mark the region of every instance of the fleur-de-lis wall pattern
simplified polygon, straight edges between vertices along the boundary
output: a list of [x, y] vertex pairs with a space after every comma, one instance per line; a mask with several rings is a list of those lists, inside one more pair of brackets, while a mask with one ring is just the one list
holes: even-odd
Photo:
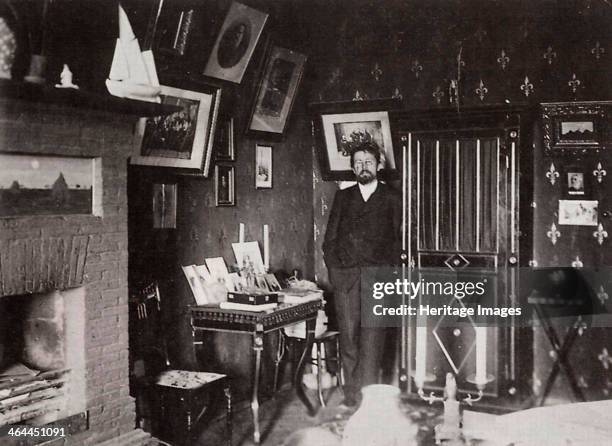
[[[465, 14], [466, 0], [439, 3], [408, 0], [404, 2], [371, 2], [339, 3], [342, 17], [332, 31], [320, 34], [321, 44], [334, 58], [329, 58], [329, 64], [343, 68], [342, 78], [335, 89], [328, 88], [321, 96], [324, 101], [351, 100], [358, 89], [362, 96], [371, 99], [391, 97], [396, 87], [401, 91], [406, 107], [446, 106], [458, 103], [463, 106], [509, 102], [550, 102], [576, 99], [584, 100], [610, 97], [610, 84], [607, 80], [610, 54], [609, 14], [609, 2], [576, 1], [567, 8], [535, 8], [528, 2], [523, 3], [494, 1], [479, 3], [478, 14]], [[449, 85], [452, 80], [457, 80], [458, 98], [448, 97]], [[319, 91], [312, 91], [312, 100], [319, 100]], [[461, 17], [461, 25], [457, 23], [456, 17]], [[318, 78], [324, 78], [327, 74], [322, 72]], [[350, 25], [360, 23], [359, 28]]]

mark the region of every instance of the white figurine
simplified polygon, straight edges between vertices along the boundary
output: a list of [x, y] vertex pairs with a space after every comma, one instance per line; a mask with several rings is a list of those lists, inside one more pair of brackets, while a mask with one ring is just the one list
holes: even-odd
[[55, 87], [58, 88], [70, 88], [76, 89], [80, 88], [76, 85], [72, 83], [73, 75], [69, 68], [67, 64], [63, 64], [63, 69], [60, 75], [60, 84], [56, 84]]

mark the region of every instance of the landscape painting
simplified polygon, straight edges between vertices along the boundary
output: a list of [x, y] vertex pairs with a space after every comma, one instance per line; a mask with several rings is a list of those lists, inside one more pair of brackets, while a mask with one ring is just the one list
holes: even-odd
[[0, 217], [43, 215], [92, 214], [94, 158], [86, 158], [28, 155], [0, 154]]
[[567, 140], [586, 141], [593, 139], [594, 133], [594, 123], [591, 121], [562, 121], [561, 124], [561, 139]]

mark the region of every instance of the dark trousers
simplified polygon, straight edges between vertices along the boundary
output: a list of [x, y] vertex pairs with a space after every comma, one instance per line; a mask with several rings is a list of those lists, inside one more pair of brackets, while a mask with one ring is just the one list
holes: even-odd
[[354, 398], [361, 387], [370, 384], [377, 383], [380, 369], [383, 350], [385, 333], [384, 329], [378, 328], [361, 327], [361, 268], [329, 268], [329, 277], [334, 289], [334, 303], [340, 336], [340, 344], [344, 377], [344, 390], [346, 398]]

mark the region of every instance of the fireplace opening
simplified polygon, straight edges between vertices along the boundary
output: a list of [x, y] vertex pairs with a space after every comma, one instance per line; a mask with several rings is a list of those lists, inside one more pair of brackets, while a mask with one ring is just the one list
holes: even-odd
[[78, 288], [70, 290], [17, 296], [0, 297], [0, 426], [23, 423], [37, 425], [53, 422], [85, 410], [85, 354], [84, 350], [85, 334], [84, 326], [85, 314], [85, 288]]

